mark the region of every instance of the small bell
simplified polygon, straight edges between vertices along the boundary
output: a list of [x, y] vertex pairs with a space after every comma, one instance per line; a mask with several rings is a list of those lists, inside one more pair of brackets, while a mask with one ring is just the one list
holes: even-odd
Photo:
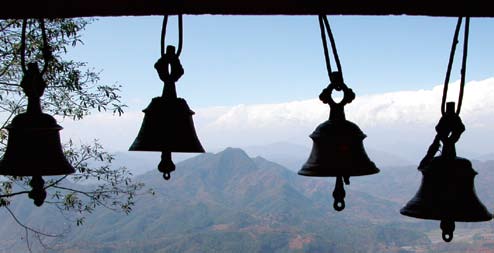
[[443, 143], [443, 147], [441, 155], [433, 158], [429, 161], [424, 159], [419, 168], [423, 175], [422, 182], [418, 191], [414, 197], [400, 210], [401, 214], [417, 218], [437, 220], [441, 220], [442, 237], [444, 241], [449, 242], [453, 239], [453, 234], [455, 227], [454, 221], [471, 222], [487, 221], [492, 219], [492, 215], [477, 197], [474, 185], [474, 178], [477, 173], [472, 167], [471, 162], [467, 159], [456, 156], [455, 145], [456, 142], [465, 128], [461, 121], [460, 117], [454, 113], [454, 103], [447, 103], [447, 108], [446, 113], [441, 119], [436, 127], [437, 137]]
[[31, 176], [33, 177], [30, 183], [33, 189], [29, 194], [37, 206], [41, 206], [46, 196], [46, 193], [43, 187], [44, 183], [42, 176], [64, 175], [76, 172], [64, 155], [60, 140], [59, 132], [62, 128], [51, 115], [42, 113], [40, 103], [40, 98], [43, 94], [46, 85], [36, 63], [30, 63], [27, 67], [27, 71], [21, 82], [21, 86], [28, 98], [28, 102], [27, 111], [14, 117], [10, 125], [6, 127], [9, 133], [6, 151], [0, 163], [0, 175], [17, 176]]
[[[340, 72], [332, 72], [330, 76], [331, 82], [329, 86], [321, 93], [320, 98], [324, 103], [328, 103], [330, 107], [330, 113], [329, 120], [320, 124], [310, 136], [313, 141], [313, 145], [311, 153], [307, 161], [298, 173], [298, 175], [320, 177], [337, 177], [335, 188], [333, 195], [335, 201], [333, 206], [335, 210], [340, 211], [344, 209], [345, 205], [344, 199], [345, 195], [343, 182], [348, 185], [350, 176], [358, 176], [374, 174], [379, 172], [379, 170], [366, 154], [363, 144], [363, 140], [366, 136], [357, 125], [345, 119], [344, 106], [354, 100], [356, 94], [343, 83], [343, 79]], [[331, 94], [334, 89], [339, 90], [343, 90], [344, 96], [341, 102], [337, 103], [332, 99]]]
[[[170, 179], [170, 173], [176, 169], [171, 159], [171, 152], [205, 152], [196, 134], [192, 117], [194, 113], [188, 106], [186, 102], [183, 98], [177, 98], [175, 83], [185, 73], [175, 52], [175, 47], [168, 45], [166, 53], [155, 65], [161, 80], [165, 83], [162, 96], [153, 98], [149, 106], [143, 110], [145, 114], [141, 128], [129, 151], [158, 151], [162, 152], [161, 161], [158, 166], [159, 171], [163, 173], [163, 177], [167, 180]], [[171, 71], [167, 70], [170, 65]]]

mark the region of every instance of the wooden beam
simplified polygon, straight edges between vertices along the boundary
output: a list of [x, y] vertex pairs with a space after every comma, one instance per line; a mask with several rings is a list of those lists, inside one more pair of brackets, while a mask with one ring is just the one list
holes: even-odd
[[437, 0], [316, 0], [52, 0], [24, 1], [18, 0], [12, 1], [6, 0], [8, 4], [4, 3], [0, 11], [0, 19], [15, 18], [57, 18], [80, 17], [113, 16], [137, 16], [186, 14], [197, 15], [207, 14], [230, 15], [314, 15], [318, 14], [339, 15], [408, 15], [456, 17], [461, 16], [482, 17], [494, 17], [494, 11], [490, 1], [472, 0], [453, 1]]

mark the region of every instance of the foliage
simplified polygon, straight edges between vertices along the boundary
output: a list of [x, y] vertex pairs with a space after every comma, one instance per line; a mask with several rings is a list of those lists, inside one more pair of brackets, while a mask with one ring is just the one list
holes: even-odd
[[[119, 85], [98, 84], [100, 73], [88, 68], [87, 63], [66, 59], [66, 54], [70, 47], [82, 44], [81, 32], [92, 19], [51, 19], [45, 20], [46, 36], [53, 56], [44, 75], [47, 87], [41, 100], [44, 113], [72, 118], [78, 120], [94, 111], [110, 110], [115, 114], [121, 115], [125, 106], [120, 100]], [[124, 168], [112, 168], [113, 155], [105, 151], [97, 141], [89, 144], [76, 145], [71, 141], [63, 146], [67, 157], [76, 170], [76, 173], [68, 176], [46, 178], [45, 188], [48, 194], [44, 205], [52, 205], [66, 213], [79, 213], [79, 217], [75, 222], [78, 226], [83, 224], [85, 215], [92, 212], [100, 206], [113, 210], [128, 213], [132, 211], [135, 196], [144, 185], [132, 181], [131, 174]], [[21, 46], [22, 20], [0, 20], [0, 118], [2, 122], [0, 132], [0, 155], [5, 150], [8, 133], [5, 129], [15, 115], [25, 110], [27, 102], [20, 85], [23, 74], [21, 66]], [[25, 228], [26, 234], [33, 233], [37, 236], [41, 235], [50, 236], [32, 228], [18, 220], [9, 207], [15, 196], [24, 195], [29, 192], [29, 177], [1, 177], [0, 182], [0, 207], [6, 208], [18, 224]], [[36, 62], [42, 66], [44, 64], [42, 51], [43, 43], [39, 20], [26, 20], [26, 30], [25, 51], [26, 63]]]
[[[48, 43], [52, 50], [53, 57], [44, 76], [48, 86], [43, 97], [43, 111], [53, 114], [80, 119], [89, 114], [92, 109], [103, 110], [111, 110], [115, 113], [122, 114], [124, 105], [120, 101], [119, 91], [120, 85], [106, 85], [98, 84], [99, 78], [99, 73], [87, 67], [87, 63], [62, 58], [68, 50], [69, 46], [75, 46], [82, 43], [80, 33], [90, 21], [85, 19], [52, 19], [46, 21], [46, 32]], [[19, 84], [22, 77], [21, 62], [21, 32], [22, 20], [0, 20], [0, 104], [2, 111], [16, 113], [25, 107], [26, 101], [22, 95]], [[26, 45], [26, 62], [43, 62], [43, 57], [41, 49], [43, 46], [41, 32], [37, 20], [27, 20]]]

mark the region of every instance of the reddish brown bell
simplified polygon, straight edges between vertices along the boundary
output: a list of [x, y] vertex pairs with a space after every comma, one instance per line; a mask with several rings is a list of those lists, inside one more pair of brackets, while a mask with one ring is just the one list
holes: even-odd
[[487, 221], [492, 219], [492, 215], [477, 197], [474, 185], [474, 178], [477, 174], [469, 160], [456, 156], [455, 143], [459, 138], [464, 129], [461, 119], [454, 112], [454, 103], [448, 103], [448, 112], [441, 120], [436, 128], [438, 132], [438, 137], [443, 143], [443, 147], [441, 155], [434, 158], [425, 164], [421, 163], [419, 169], [423, 175], [422, 182], [418, 191], [414, 197], [399, 212], [404, 215], [422, 219], [440, 220], [443, 240], [447, 242], [452, 240], [455, 227], [454, 221], [471, 222]]
[[[378, 173], [379, 169], [375, 165], [369, 158], [365, 151], [363, 144], [363, 140], [366, 136], [357, 125], [345, 119], [344, 106], [349, 103], [355, 98], [355, 94], [343, 82], [340, 72], [333, 72], [331, 75], [331, 84], [321, 93], [320, 98], [324, 103], [328, 103], [330, 107], [330, 115], [329, 120], [319, 125], [316, 129], [310, 136], [313, 141], [313, 145], [311, 153], [307, 161], [298, 173], [298, 175], [320, 177], [337, 177], [336, 185], [333, 194], [335, 199], [334, 206], [335, 210], [339, 211], [343, 210], [345, 206], [344, 199], [345, 194], [343, 183], [349, 184], [349, 177], [367, 175]], [[338, 104], [331, 98], [331, 94], [334, 89], [342, 89], [344, 94], [343, 100]]]
[[[166, 55], [159, 60], [155, 65], [161, 79], [165, 83], [162, 97], [154, 97], [149, 106], [143, 111], [145, 114], [143, 122], [136, 138], [129, 149], [131, 151], [157, 151], [162, 152], [161, 161], [157, 168], [163, 173], [166, 180], [170, 179], [170, 173], [176, 168], [171, 159], [171, 152], [205, 152], [196, 134], [192, 117], [194, 113], [189, 107], [184, 99], [177, 97], [175, 86], [175, 82], [180, 78], [183, 73], [183, 69], [176, 54], [174, 46], [168, 46]], [[171, 71], [167, 70], [170, 65]]]

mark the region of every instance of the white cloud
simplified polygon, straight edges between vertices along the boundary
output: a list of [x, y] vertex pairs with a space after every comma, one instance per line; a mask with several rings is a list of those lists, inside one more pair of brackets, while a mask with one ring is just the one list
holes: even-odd
[[[206, 149], [213, 150], [227, 146], [243, 146], [284, 141], [289, 141], [309, 145], [311, 141], [308, 136], [316, 126], [328, 118], [329, 108], [317, 99], [274, 104], [240, 105], [229, 107], [191, 108], [196, 112], [194, 120], [198, 134]], [[440, 116], [440, 103], [443, 90], [442, 85], [438, 85], [429, 90], [402, 91], [371, 95], [358, 95], [354, 102], [345, 107], [347, 119], [358, 124], [367, 135], [366, 144], [382, 150], [395, 151], [401, 149], [419, 156], [426, 148], [435, 133], [433, 128]], [[489, 130], [493, 126], [494, 106], [494, 77], [481, 81], [470, 81], [466, 86], [461, 116], [468, 130], [464, 135], [465, 143], [462, 147], [473, 153], [487, 153], [494, 136]], [[141, 124], [143, 112], [126, 112], [122, 117], [101, 113], [89, 116], [84, 121], [74, 122], [67, 120], [61, 123], [65, 128], [62, 135], [86, 139], [98, 138], [109, 148], [115, 150], [126, 150], [136, 136]], [[449, 100], [457, 101], [459, 82], [450, 84]]]

